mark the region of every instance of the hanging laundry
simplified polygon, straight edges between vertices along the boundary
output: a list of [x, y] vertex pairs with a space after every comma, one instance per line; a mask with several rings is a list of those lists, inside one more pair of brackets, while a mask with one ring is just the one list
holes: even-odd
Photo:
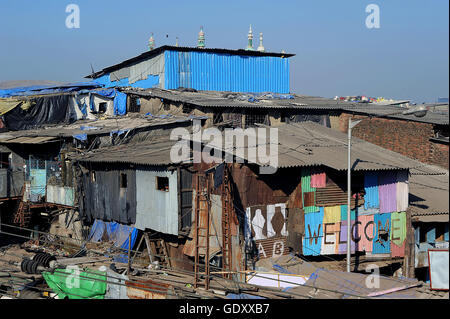
[[380, 213], [388, 213], [397, 211], [397, 173], [394, 171], [386, 171], [379, 174], [379, 193]]
[[378, 174], [375, 172], [366, 172], [364, 176], [364, 187], [365, 191], [364, 200], [364, 206], [366, 210], [369, 208], [375, 208], [379, 207], [379, 202], [378, 179]]
[[318, 188], [322, 188], [326, 187], [326, 174], [322, 168], [318, 167], [314, 167], [312, 168], [311, 169], [311, 187]]
[[397, 209], [395, 209], [399, 212], [403, 212], [406, 211], [408, 207], [409, 191], [408, 173], [406, 170], [402, 170], [397, 172], [397, 185], [396, 189], [397, 199]]

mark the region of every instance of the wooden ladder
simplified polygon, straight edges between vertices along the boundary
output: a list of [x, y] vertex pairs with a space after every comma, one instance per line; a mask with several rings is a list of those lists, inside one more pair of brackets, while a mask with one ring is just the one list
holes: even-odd
[[[165, 266], [169, 268], [171, 268], [171, 262], [168, 254], [168, 250], [165, 242], [164, 239], [149, 239], [147, 233], [145, 233], [146, 238], [145, 239], [147, 247], [152, 251], [149, 251], [149, 257], [154, 257], [158, 260], [160, 264]], [[153, 261], [151, 258], [151, 262]]]
[[[194, 289], [203, 286], [207, 291], [209, 288], [210, 271], [209, 266], [209, 235], [210, 213], [210, 207], [208, 198], [209, 184], [209, 177], [198, 174], [196, 176], [196, 185], [195, 217], [194, 225], [195, 227], [195, 253], [194, 276]], [[200, 254], [204, 254], [204, 268], [202, 272], [200, 266]], [[206, 183], [202, 183], [202, 179], [206, 179]], [[199, 240], [204, 237], [204, 241]]]

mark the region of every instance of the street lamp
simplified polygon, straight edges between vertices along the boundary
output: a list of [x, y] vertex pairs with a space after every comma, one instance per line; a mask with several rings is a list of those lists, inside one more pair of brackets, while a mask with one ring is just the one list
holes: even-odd
[[[351, 202], [350, 204], [351, 196], [351, 136], [352, 128], [359, 124], [362, 120], [351, 121], [351, 117], [349, 117], [348, 124], [348, 159], [347, 182], [347, 272], [350, 272], [351, 246]], [[397, 112], [389, 114], [381, 115], [377, 115], [377, 117], [385, 117], [395, 115], [409, 115], [413, 114], [417, 117], [424, 117], [427, 113], [428, 107], [421, 105], [401, 112]]]

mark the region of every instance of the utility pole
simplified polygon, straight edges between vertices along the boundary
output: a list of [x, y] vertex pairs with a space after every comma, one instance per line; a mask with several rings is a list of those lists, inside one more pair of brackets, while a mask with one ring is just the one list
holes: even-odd
[[352, 128], [358, 124], [362, 120], [352, 121], [350, 116], [349, 118], [348, 123], [348, 149], [347, 182], [347, 272], [350, 272], [351, 248], [351, 136]]

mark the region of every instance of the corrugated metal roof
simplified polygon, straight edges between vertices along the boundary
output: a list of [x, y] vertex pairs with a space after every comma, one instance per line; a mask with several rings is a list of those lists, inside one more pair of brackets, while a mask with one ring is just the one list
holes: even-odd
[[430, 174], [424, 175], [414, 169], [409, 179], [409, 203], [410, 201], [409, 208], [412, 216], [429, 216], [420, 218], [429, 220], [436, 219], [436, 221], [448, 220], [449, 208], [449, 174], [448, 170], [428, 165], [425, 166], [428, 171], [432, 170], [436, 173], [433, 175]]
[[[323, 165], [338, 170], [347, 170], [347, 135], [312, 122], [303, 122], [292, 124], [285, 124], [277, 127], [278, 133], [278, 168], [313, 166]], [[161, 165], [170, 163], [170, 149], [176, 141], [170, 141], [168, 135], [158, 137], [157, 142], [147, 141], [136, 144], [128, 144], [100, 149], [83, 157], [76, 157], [80, 160], [102, 162], [123, 162], [140, 164]], [[436, 170], [430, 168], [422, 163], [365, 141], [357, 138], [352, 138], [352, 169], [356, 171], [411, 169], [420, 170], [422, 174], [435, 174]], [[242, 158], [251, 163], [266, 166], [257, 159], [253, 161], [249, 156], [253, 150], [258, 155], [256, 146], [250, 147], [246, 138]], [[266, 143], [258, 144], [268, 148], [270, 144], [270, 132], [266, 130]], [[232, 147], [220, 148], [226, 152], [236, 154], [236, 144]], [[254, 136], [256, 141], [256, 130], [247, 132], [248, 136]], [[269, 127], [260, 127], [265, 130], [274, 129]]]
[[296, 54], [270, 52], [250, 51], [241, 49], [235, 50], [230, 49], [212, 48], [183, 47], [182, 47], [166, 45], [159, 47], [141, 54], [132, 58], [125, 60], [119, 63], [105, 68], [99, 71], [84, 77], [87, 78], [96, 78], [104, 74], [118, 69], [129, 65], [136, 62], [155, 56], [167, 50], [183, 52], [205, 52], [221, 54], [237, 55], [246, 56], [263, 56], [284, 57], [288, 58], [293, 56]]
[[71, 159], [82, 162], [113, 163], [126, 163], [142, 165], [151, 165], [162, 166], [172, 164], [170, 156], [170, 150], [177, 141], [170, 141], [168, 134], [166, 137], [154, 139], [138, 143], [132, 143], [102, 148], [83, 154], [72, 154], [67, 156]]
[[436, 112], [431, 108], [424, 117], [417, 117], [414, 115], [388, 115], [390, 114], [406, 110], [397, 106], [389, 105], [379, 105], [371, 103], [360, 103], [347, 101], [343, 101], [320, 97], [294, 94], [292, 99], [269, 98], [271, 94], [255, 96], [257, 101], [250, 102], [248, 99], [256, 95], [249, 93], [237, 93], [213, 91], [166, 90], [155, 88], [141, 90], [133, 88], [126, 88], [124, 92], [138, 95], [146, 97], [155, 97], [165, 99], [170, 101], [186, 103], [202, 107], [254, 108], [285, 109], [324, 110], [333, 110], [378, 117], [385, 117], [427, 123], [443, 125], [449, 125], [449, 119], [448, 113]]
[[[302, 123], [284, 124], [271, 129], [278, 129], [278, 167], [283, 168], [290, 167], [323, 165], [338, 170], [347, 170], [347, 134], [342, 133], [318, 124], [311, 122], [300, 122]], [[427, 168], [422, 163], [386, 149], [354, 137], [352, 139], [352, 169], [356, 171], [375, 170], [389, 170], [419, 168], [425, 173], [435, 173], [435, 171]], [[249, 147], [246, 140], [244, 159], [250, 161], [248, 154], [248, 150], [253, 151], [257, 154], [257, 147]], [[270, 146], [269, 139], [270, 133], [268, 130], [266, 133], [266, 143], [257, 145]], [[225, 151], [236, 153], [236, 147], [225, 149]], [[264, 164], [257, 160], [253, 163], [260, 164]], [[266, 130], [271, 128], [265, 127]]]
[[[204, 119], [208, 117], [192, 116], [178, 116], [156, 117], [151, 117], [140, 115], [126, 116], [109, 118], [98, 120], [82, 120], [69, 125], [54, 125], [38, 129], [17, 131], [12, 131], [0, 134], [0, 143], [27, 143], [28, 140], [33, 142], [34, 140], [28, 138], [59, 137], [71, 137], [78, 134], [95, 135], [106, 135], [116, 131], [126, 131], [136, 129], [152, 127], [165, 126], [177, 123], [183, 123], [191, 121], [194, 119]], [[27, 137], [29, 140], [19, 138]], [[15, 141], [12, 139], [19, 139]]]
[[41, 144], [43, 143], [57, 141], [58, 139], [54, 137], [15, 137], [8, 139], [0, 140], [1, 143], [8, 143], [27, 144]]
[[449, 222], [449, 213], [425, 213], [417, 212], [413, 210], [411, 210], [412, 220], [414, 222]]
[[430, 110], [427, 113], [424, 117], [417, 117], [414, 115], [404, 115], [400, 114], [396, 115], [388, 115], [390, 114], [401, 111], [404, 109], [397, 106], [385, 105], [360, 104], [355, 106], [349, 107], [344, 107], [342, 110], [354, 113], [367, 115], [374, 116], [386, 116], [391, 118], [421, 122], [442, 125], [449, 125], [449, 118], [448, 113], [444, 114]]
[[[132, 88], [122, 89], [123, 92], [137, 95], [145, 97], [152, 97], [164, 99], [169, 101], [186, 103], [202, 107], [239, 108], [257, 108], [280, 109], [312, 109], [335, 110], [341, 110], [345, 108], [350, 108], [356, 103], [336, 100], [320, 97], [301, 95], [292, 95], [294, 98], [277, 98], [278, 95], [269, 93], [265, 94], [238, 93], [215, 91], [200, 91], [178, 90], [167, 90], [156, 88], [141, 90]], [[282, 94], [280, 96], [286, 96]]]

